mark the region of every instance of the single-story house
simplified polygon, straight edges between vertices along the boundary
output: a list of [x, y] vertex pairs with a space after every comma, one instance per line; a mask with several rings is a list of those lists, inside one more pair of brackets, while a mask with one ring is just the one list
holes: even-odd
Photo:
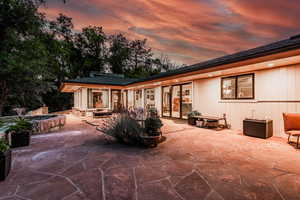
[[242, 123], [244, 118], [272, 119], [274, 126], [274, 135], [285, 137], [283, 127], [282, 112], [300, 113], [300, 34], [287, 39], [263, 46], [229, 55], [178, 69], [139, 79], [129, 79], [116, 75], [105, 74], [65, 81], [61, 87], [61, 92], [74, 92], [74, 110], [82, 115], [91, 115], [95, 109], [115, 109], [121, 106], [126, 107], [148, 107], [155, 106], [162, 117], [166, 117], [186, 119], [189, 111], [196, 110], [206, 115], [222, 116], [224, 112], [232, 129], [242, 129]]

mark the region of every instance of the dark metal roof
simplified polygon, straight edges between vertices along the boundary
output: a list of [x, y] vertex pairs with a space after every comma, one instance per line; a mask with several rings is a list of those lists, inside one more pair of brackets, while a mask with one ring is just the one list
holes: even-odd
[[68, 83], [76, 83], [93, 84], [112, 85], [119, 86], [124, 86], [136, 81], [137, 79], [124, 78], [124, 77], [110, 75], [108, 74], [103, 74], [101, 75], [94, 75], [94, 77], [87, 77], [75, 79], [67, 80], [63, 82]]
[[283, 40], [273, 43], [255, 48], [225, 56], [213, 59], [200, 63], [184, 67], [174, 70], [166, 72], [161, 73], [156, 75], [145, 78], [135, 79], [130, 79], [124, 78], [114, 79], [106, 78], [105, 76], [90, 78], [85, 78], [70, 80], [65, 82], [91, 83], [98, 84], [117, 85], [124, 86], [129, 84], [147, 81], [153, 80], [157, 79], [186, 73], [215, 67], [226, 64], [229, 64], [254, 58], [256, 58], [273, 54], [283, 52], [300, 48], [300, 35], [296, 35], [289, 38], [290, 39]]

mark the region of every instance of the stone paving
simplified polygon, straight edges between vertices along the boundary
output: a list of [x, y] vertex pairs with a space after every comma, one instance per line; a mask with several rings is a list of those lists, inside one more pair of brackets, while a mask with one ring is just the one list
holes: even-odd
[[11, 200], [57, 200], [61, 199], [66, 200], [154, 200], [281, 200], [300, 200], [300, 151], [287, 144], [285, 139], [275, 138], [264, 140], [234, 134], [230, 131], [214, 131], [192, 127], [182, 123], [164, 119], [163, 132], [168, 139], [157, 148], [147, 149], [116, 144], [106, 144], [103, 136], [96, 132], [95, 128], [82, 122], [73, 116], [67, 116], [67, 126], [59, 132], [45, 135], [34, 136], [29, 147], [14, 149], [13, 154], [13, 168], [7, 180], [0, 183], [0, 199]]

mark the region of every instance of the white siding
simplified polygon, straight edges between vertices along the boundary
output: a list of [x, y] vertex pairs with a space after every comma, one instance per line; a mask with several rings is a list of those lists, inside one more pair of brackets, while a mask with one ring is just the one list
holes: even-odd
[[[245, 117], [253, 117], [259, 119], [273, 119], [274, 135], [284, 137], [282, 115], [283, 112], [300, 112], [300, 103], [296, 102], [287, 102], [290, 101], [300, 101], [300, 65], [295, 65], [295, 66], [259, 71], [255, 72], [255, 101], [249, 100], [240, 100], [222, 101], [220, 97], [220, 77], [216, 78], [203, 79], [194, 81], [193, 107], [204, 115], [217, 115], [221, 116], [225, 112], [230, 125], [231, 123], [232, 129], [242, 130], [242, 122]], [[261, 101], [283, 101], [281, 102], [259, 102]]]
[[81, 101], [82, 99], [81, 104], [81, 110], [86, 110], [88, 107], [88, 91], [87, 93], [88, 89], [86, 88], [82, 88], [81, 91]]
[[134, 105], [134, 95], [133, 90], [128, 90], [128, 107], [133, 107]]
[[160, 87], [156, 87], [155, 90], [155, 106], [157, 110], [159, 115], [161, 116], [162, 100], [162, 93], [161, 95], [162, 88]]

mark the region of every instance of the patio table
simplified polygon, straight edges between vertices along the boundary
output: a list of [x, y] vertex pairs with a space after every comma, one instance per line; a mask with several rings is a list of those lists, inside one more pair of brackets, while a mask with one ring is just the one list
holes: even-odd
[[219, 121], [224, 121], [224, 124], [225, 128], [228, 128], [228, 126], [226, 118], [226, 114], [223, 114], [223, 117], [210, 116], [202, 115], [198, 115], [194, 116], [195, 119], [200, 120], [211, 120], [218, 121], [219, 124]]

